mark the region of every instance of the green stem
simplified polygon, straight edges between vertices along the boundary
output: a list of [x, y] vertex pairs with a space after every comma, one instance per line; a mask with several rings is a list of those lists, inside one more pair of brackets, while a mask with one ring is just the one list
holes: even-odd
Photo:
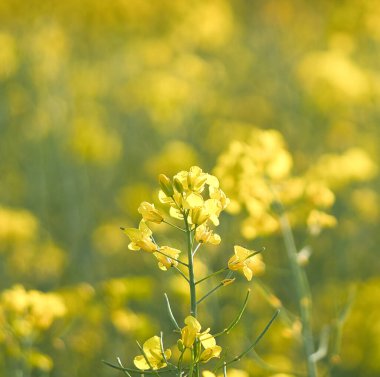
[[186, 230], [180, 227], [165, 220], [162, 220], [162, 222], [177, 229], [183, 231], [181, 232], [186, 232]]
[[228, 270], [228, 267], [225, 267], [221, 269], [201, 279], [196, 282], [195, 281], [195, 285], [196, 285], [208, 279], [225, 271]]
[[169, 299], [166, 293], [164, 293], [164, 294], [166, 301], [168, 313], [170, 318], [172, 322], [176, 328], [176, 329], [180, 331], [181, 329], [178, 324], [173, 314], [170, 303]]
[[190, 311], [191, 315], [195, 318], [197, 317], [197, 309], [196, 292], [194, 272], [194, 264], [192, 250], [192, 242], [193, 244], [192, 238], [191, 229], [189, 225], [187, 217], [187, 213], [184, 214], [184, 219], [186, 230], [187, 242], [188, 262], [187, 266], [189, 271], [189, 275], [190, 297]]
[[188, 264], [170, 256], [164, 253], [159, 250], [154, 251], [162, 255], [163, 255], [169, 259], [170, 260], [172, 260], [178, 262], [178, 263], [183, 265], [187, 267], [188, 267]]
[[[239, 361], [256, 346], [268, 330], [276, 318], [279, 313], [278, 309], [274, 314], [271, 319], [268, 323], [263, 330], [251, 345], [243, 352], [242, 353], [231, 360], [227, 362], [224, 362], [222, 367], [228, 366], [229, 365], [235, 362]], [[220, 370], [221, 367], [216, 368]]]
[[301, 266], [298, 264], [297, 257], [297, 250], [291, 228], [287, 217], [281, 204], [280, 203], [281, 210], [279, 219], [287, 253], [291, 268], [291, 270], [296, 287], [297, 300], [299, 307], [302, 326], [303, 343], [304, 351], [306, 355], [308, 375], [310, 377], [317, 377], [318, 374], [316, 364], [312, 357], [315, 351], [311, 322], [311, 297], [307, 278], [305, 273]]
[[209, 296], [217, 290], [223, 286], [223, 283], [219, 283], [217, 286], [212, 289], [197, 301], [197, 305], [199, 304]]

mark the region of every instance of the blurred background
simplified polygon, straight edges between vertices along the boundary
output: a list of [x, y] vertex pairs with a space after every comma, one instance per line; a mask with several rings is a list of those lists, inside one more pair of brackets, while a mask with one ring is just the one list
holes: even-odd
[[[170, 0], [89, 0], [75, 1], [5, 0], [0, 3], [0, 368], [1, 376], [116, 376], [118, 372], [101, 364], [101, 359], [114, 360], [118, 356], [129, 365], [136, 354], [135, 338], [142, 342], [162, 329], [171, 336], [162, 292], [168, 292], [178, 319], [187, 314], [186, 288], [172, 271], [162, 272], [148, 254], [130, 252], [119, 226], [138, 226], [140, 201], [157, 202], [157, 174], [172, 175], [195, 164], [212, 173], [233, 140], [247, 141], [253, 129], [279, 131], [293, 159], [293, 173], [299, 176], [316, 167], [323, 173], [325, 163], [334, 156], [347, 156], [343, 163], [329, 170], [336, 201], [330, 211], [338, 220], [337, 226], [311, 238], [303, 222], [294, 226], [298, 248], [309, 246], [313, 251], [307, 268], [314, 300], [314, 325], [317, 336], [325, 323], [335, 324], [356, 286], [356, 296], [345, 324], [337, 327], [331, 346], [334, 352], [321, 363], [321, 371], [330, 370], [331, 376], [380, 376], [379, 178], [377, 174], [380, 134], [380, 2], [372, 0], [323, 1]], [[266, 273], [251, 285], [253, 293], [246, 315], [228, 346], [234, 355], [260, 332], [280, 300], [287, 308], [297, 310], [282, 239], [278, 233], [252, 235], [241, 227], [247, 214], [243, 207], [240, 212], [221, 216], [221, 247], [205, 249], [206, 258], [198, 266], [200, 273], [220, 267], [220, 260], [230, 257], [235, 243], [251, 248], [265, 247]], [[262, 360], [253, 355], [235, 366], [257, 376], [293, 376], [285, 371], [302, 369], [302, 354], [297, 337], [297, 321], [279, 320], [256, 349]], [[248, 284], [240, 279], [207, 302], [210, 307], [199, 314], [210, 327], [220, 329], [235, 316]], [[177, 234], [164, 227], [162, 232], [154, 229], [158, 238], [171, 240]], [[339, 180], [342, 166], [351, 172]], [[180, 239], [173, 242], [181, 248]]]

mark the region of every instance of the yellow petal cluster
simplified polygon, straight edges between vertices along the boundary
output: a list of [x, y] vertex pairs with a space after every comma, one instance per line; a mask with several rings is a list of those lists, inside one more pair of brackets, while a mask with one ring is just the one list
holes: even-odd
[[195, 234], [195, 238], [197, 242], [202, 243], [209, 243], [214, 245], [218, 245], [221, 241], [221, 240], [220, 236], [212, 231], [207, 225], [203, 224], [196, 228]]
[[215, 357], [219, 357], [222, 350], [220, 346], [216, 345], [216, 341], [214, 337], [209, 333], [210, 329], [206, 329], [205, 331], [201, 332], [201, 326], [197, 319], [191, 316], [187, 316], [185, 320], [186, 325], [181, 331], [181, 343], [184, 347], [188, 348], [192, 348], [196, 339], [198, 339], [202, 345], [203, 349], [199, 357], [199, 361], [204, 362], [208, 362], [211, 358]]
[[225, 193], [220, 189], [218, 179], [214, 176], [204, 172], [197, 166], [193, 166], [187, 171], [181, 171], [174, 176], [172, 180], [166, 176], [160, 175], [159, 179], [161, 188], [159, 195], [160, 202], [170, 206], [169, 212], [171, 217], [182, 220], [186, 214], [188, 223], [195, 225], [197, 227], [207, 223], [209, 221], [216, 226], [219, 225], [219, 217], [222, 211], [227, 207], [230, 202]]
[[312, 210], [309, 215], [307, 219], [307, 223], [309, 230], [312, 235], [318, 235], [324, 227], [325, 228], [332, 228], [336, 226], [337, 222], [336, 218], [333, 216], [326, 213], [322, 211], [314, 210]]
[[139, 207], [138, 211], [142, 216], [144, 221], [151, 222], [153, 222], [159, 224], [163, 221], [163, 217], [159, 211], [155, 208], [154, 204], [153, 204], [146, 202], [142, 202]]
[[139, 250], [141, 249], [145, 251], [153, 253], [157, 250], [158, 246], [153, 242], [151, 238], [152, 232], [146, 224], [144, 220], [142, 220], [139, 225], [139, 229], [133, 228], [127, 228], [123, 229], [124, 233], [129, 237], [131, 241], [128, 247], [131, 250]]
[[165, 359], [168, 360], [171, 356], [171, 349], [166, 349], [163, 356], [161, 345], [161, 339], [157, 336], [153, 336], [146, 341], [143, 345], [143, 355], [139, 355], [134, 358], [134, 363], [137, 368], [141, 370], [146, 370], [151, 369], [155, 370], [163, 368], [167, 365]]
[[[356, 149], [348, 152], [339, 158], [330, 156], [323, 159], [300, 176], [291, 176], [292, 158], [286, 147], [282, 136], [277, 130], [269, 130], [253, 129], [250, 138], [244, 141], [233, 141], [226, 152], [219, 156], [217, 165], [214, 171], [222, 181], [225, 189], [231, 199], [231, 206], [227, 209], [232, 213], [237, 213], [245, 208], [247, 215], [241, 225], [241, 233], [248, 239], [253, 239], [259, 236], [271, 234], [278, 231], [280, 227], [277, 214], [273, 210], [275, 202], [281, 201], [286, 207], [293, 225], [307, 223], [307, 213], [314, 209], [324, 211], [332, 206], [335, 200], [335, 196], [331, 189], [335, 183], [334, 176], [342, 176], [341, 181], [364, 179], [373, 176], [375, 170], [374, 165], [365, 153]], [[218, 194], [215, 190], [210, 197], [217, 198]], [[361, 168], [364, 174], [359, 174]], [[223, 198], [218, 198], [221, 203]], [[214, 222], [211, 216], [210, 220]]]
[[169, 268], [173, 266], [177, 266], [178, 264], [177, 260], [181, 251], [177, 249], [167, 246], [161, 246], [159, 250], [161, 252], [155, 252], [154, 255], [157, 259], [159, 268], [164, 271], [168, 270]]
[[255, 252], [247, 249], [240, 246], [234, 246], [234, 255], [229, 259], [228, 264], [228, 268], [233, 271], [238, 271], [242, 272], [248, 281], [250, 281], [255, 273], [256, 276], [261, 273], [265, 270], [265, 265], [260, 254], [255, 254], [257, 255], [252, 256]]
[[35, 290], [31, 290], [27, 291], [22, 285], [17, 285], [4, 291], [0, 297], [0, 313], [6, 320], [15, 335], [21, 337], [28, 337], [35, 334], [39, 331], [48, 329], [57, 318], [63, 317], [66, 313], [66, 307], [61, 297], [55, 293], [46, 293]]

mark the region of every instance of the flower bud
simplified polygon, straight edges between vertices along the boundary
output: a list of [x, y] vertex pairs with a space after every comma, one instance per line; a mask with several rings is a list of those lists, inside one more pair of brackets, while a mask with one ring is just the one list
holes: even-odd
[[183, 339], [179, 339], [177, 342], [177, 346], [180, 352], [185, 352], [183, 351], [187, 348], [184, 345], [183, 341], [181, 340]]
[[174, 188], [175, 188], [177, 192], [182, 194], [184, 191], [184, 190], [183, 186], [181, 182], [178, 178], [174, 178], [173, 182], [174, 186]]
[[168, 197], [172, 197], [174, 195], [174, 191], [173, 186], [171, 181], [166, 175], [162, 174], [160, 174], [159, 177], [159, 183], [162, 190]]
[[148, 221], [153, 222], [159, 224], [163, 221], [163, 217], [160, 212], [156, 209], [154, 205], [147, 202], [142, 202], [139, 207], [138, 211], [142, 216], [144, 220], [144, 221]]
[[227, 286], [233, 283], [236, 279], [234, 278], [226, 278], [228, 279], [223, 279], [221, 282], [223, 286]]
[[192, 209], [191, 214], [191, 218], [193, 223], [197, 225], [200, 225], [207, 221], [209, 217], [209, 214], [207, 210], [203, 207], [196, 207]]

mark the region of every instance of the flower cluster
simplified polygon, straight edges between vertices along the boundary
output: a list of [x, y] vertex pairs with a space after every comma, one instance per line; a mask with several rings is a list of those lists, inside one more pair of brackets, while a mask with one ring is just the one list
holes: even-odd
[[[218, 179], [214, 176], [203, 172], [201, 168], [194, 166], [187, 171], [181, 171], [171, 178], [161, 174], [159, 178], [160, 190], [158, 194], [159, 201], [168, 207], [167, 214], [163, 213], [155, 207], [154, 203], [142, 202], [137, 210], [142, 217], [138, 228], [121, 228], [130, 240], [128, 248], [135, 251], [141, 250], [154, 255], [157, 260], [160, 269], [166, 271], [172, 267], [188, 282], [190, 297], [190, 314], [184, 320], [185, 326], [180, 328], [172, 313], [167, 296], [168, 311], [180, 337], [177, 341], [176, 353], [180, 355], [178, 361], [175, 365], [169, 361], [172, 356], [172, 349], [164, 348], [163, 337], [155, 335], [144, 342], [140, 347], [141, 354], [134, 358], [134, 364], [137, 369], [124, 368], [119, 362], [119, 369], [135, 372], [149, 370], [158, 370], [166, 367], [180, 377], [186, 369], [189, 376], [195, 375], [199, 376], [201, 365], [221, 356], [222, 347], [216, 344], [216, 337], [229, 332], [239, 321], [247, 303], [248, 294], [244, 305], [236, 320], [224, 330], [215, 335], [211, 335], [209, 327], [204, 331], [197, 317], [197, 311], [199, 304], [218, 289], [229, 285], [235, 281], [234, 272], [241, 272], [249, 282], [254, 276], [264, 271], [265, 266], [259, 253], [236, 245], [233, 254], [221, 269], [197, 280], [194, 259], [201, 246], [205, 244], [218, 245], [221, 241], [221, 237], [215, 233], [213, 227], [219, 226], [219, 217], [223, 210], [229, 205], [230, 201], [220, 187]], [[170, 246], [160, 245], [156, 242], [148, 223], [160, 224], [165, 223], [186, 234], [186, 253]], [[202, 297], [198, 299], [198, 289], [199, 284], [222, 273], [226, 273], [225, 277], [219, 280], [219, 284]], [[182, 221], [182, 226], [171, 223], [170, 217], [176, 221]], [[189, 366], [184, 365], [186, 358], [190, 353], [190, 362]]]
[[[273, 210], [274, 204], [281, 202], [289, 208], [289, 213], [292, 223], [307, 222], [314, 234], [324, 227], [331, 227], [335, 225], [331, 215], [327, 215], [326, 211], [334, 204], [335, 197], [328, 184], [324, 179], [308, 172], [301, 176], [294, 176], [290, 174], [293, 163], [292, 157], [286, 148], [282, 135], [278, 131], [254, 129], [246, 142], [235, 141], [231, 143], [228, 150], [220, 156], [215, 172], [223, 179], [226, 191], [231, 198], [231, 204], [228, 209], [231, 213], [238, 213], [244, 207], [248, 213], [248, 217], [242, 222], [242, 233], [247, 239], [252, 239], [262, 235], [267, 235], [278, 231], [280, 227], [277, 214]], [[318, 210], [321, 215], [317, 219], [313, 210]]]
[[[6, 351], [8, 348], [12, 352], [14, 357], [24, 360], [30, 367], [34, 367], [48, 372], [52, 367], [53, 363], [50, 357], [41, 353], [35, 347], [37, 342], [45, 331], [51, 327], [54, 321], [66, 315], [66, 307], [62, 299], [58, 294], [52, 293], [45, 293], [35, 290], [26, 290], [22, 285], [17, 285], [7, 290], [3, 291], [0, 297], [0, 343], [4, 343]], [[24, 347], [25, 343], [30, 345], [26, 350]]]
[[[160, 189], [158, 197], [159, 201], [169, 207], [169, 216], [178, 220], [184, 220], [190, 225], [192, 225], [195, 232], [195, 240], [201, 244], [207, 243], [215, 245], [219, 244], [221, 240], [220, 236], [213, 231], [210, 227], [211, 224], [215, 226], [219, 225], [219, 217], [221, 213], [229, 204], [229, 200], [219, 186], [219, 180], [214, 176], [203, 172], [201, 168], [194, 166], [188, 171], [182, 171], [178, 173], [171, 179], [163, 174], [159, 176]], [[137, 211], [143, 216], [138, 228], [123, 228], [124, 233], [132, 240], [128, 246], [130, 250], [143, 250], [152, 254], [158, 259], [158, 265], [161, 270], [166, 270], [171, 267], [178, 265], [178, 257], [182, 251], [168, 246], [160, 246], [152, 239], [152, 232], [147, 223], [151, 222], [156, 224], [167, 223], [162, 213], [152, 203], [142, 202]]]

